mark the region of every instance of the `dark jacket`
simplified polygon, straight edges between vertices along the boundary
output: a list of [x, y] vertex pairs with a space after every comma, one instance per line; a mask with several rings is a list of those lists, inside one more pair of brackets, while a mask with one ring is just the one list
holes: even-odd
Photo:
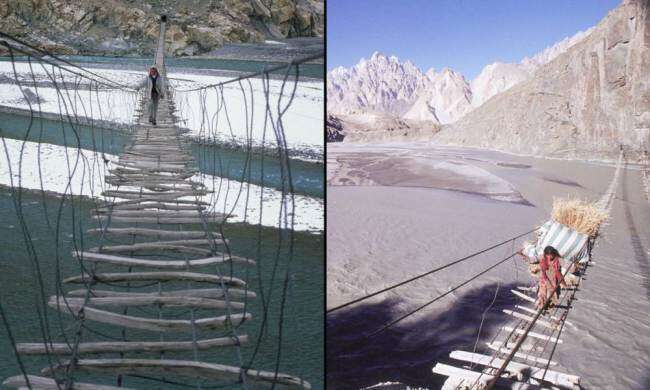
[[[164, 80], [163, 76], [159, 73], [155, 84], [155, 88], [160, 98], [164, 97], [164, 90], [165, 92], [164, 84]], [[141, 87], [145, 85], [146, 85], [147, 89], [146, 91], [148, 96], [149, 94], [150, 96], [153, 86], [153, 84], [152, 79], [150, 75], [147, 75], [146, 80], [145, 80], [141, 83]]]

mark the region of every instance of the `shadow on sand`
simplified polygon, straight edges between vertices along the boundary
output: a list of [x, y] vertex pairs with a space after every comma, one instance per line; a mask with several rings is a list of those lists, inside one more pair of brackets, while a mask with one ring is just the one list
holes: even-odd
[[634, 254], [635, 260], [636, 260], [644, 278], [642, 284], [646, 290], [646, 298], [650, 301], [650, 260], [648, 257], [646, 248], [644, 247], [635, 222], [635, 218], [643, 218], [637, 214], [633, 215], [632, 211], [628, 202], [628, 185], [627, 183], [629, 171], [626, 164], [626, 168], [622, 177], [622, 198], [625, 209], [625, 217], [630, 239], [630, 241]]
[[[389, 299], [376, 303], [359, 305], [328, 316], [326, 337], [327, 381], [329, 389], [357, 389], [388, 381], [398, 381], [408, 385], [435, 389], [440, 388], [446, 378], [433, 374], [431, 370], [437, 361], [445, 361], [452, 350], [460, 349], [472, 351], [475, 343], [482, 315], [494, 298], [497, 284], [492, 283], [482, 287], [470, 290], [458, 297], [449, 310], [422, 315], [414, 321], [407, 320], [372, 338], [364, 341], [363, 337], [403, 314], [405, 309], [397, 310], [399, 299]], [[486, 341], [493, 337], [498, 327], [509, 320], [500, 309], [512, 307], [516, 300], [510, 292], [518, 283], [500, 285], [496, 300], [485, 316], [477, 351], [483, 350]]]

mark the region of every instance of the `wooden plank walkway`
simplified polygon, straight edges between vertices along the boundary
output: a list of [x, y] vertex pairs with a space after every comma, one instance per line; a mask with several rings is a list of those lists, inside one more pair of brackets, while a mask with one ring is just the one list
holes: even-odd
[[[289, 375], [197, 360], [197, 352], [219, 348], [237, 348], [248, 341], [248, 336], [237, 332], [238, 325], [253, 318], [246, 310], [246, 301], [256, 297], [246, 282], [231, 275], [231, 267], [247, 267], [255, 264], [254, 260], [230, 255], [223, 248], [229, 241], [214, 231], [228, 216], [208, 211], [209, 204], [199, 198], [209, 193], [202, 184], [191, 181], [192, 175], [197, 171], [194, 160], [177, 126], [171, 89], [165, 84], [164, 43], [165, 21], [161, 25], [156, 60], [166, 94], [159, 102], [156, 127], [148, 123], [149, 96], [143, 93], [132, 141], [106, 177], [106, 183], [113, 187], [103, 193], [107, 200], [92, 216], [100, 227], [87, 230], [87, 234], [101, 237], [101, 246], [73, 252], [71, 260], [84, 266], [81, 275], [68, 275], [61, 281], [67, 285], [82, 285], [86, 287], [50, 297], [48, 307], [85, 324], [99, 323], [123, 333], [131, 329], [152, 332], [160, 340], [87, 341], [81, 340], [71, 343], [19, 343], [16, 350], [22, 355], [56, 355], [55, 364], [43, 369], [40, 376], [27, 376], [32, 386], [41, 389], [67, 388], [70, 372], [91, 373], [95, 376], [119, 377], [126, 375], [197, 380], [210, 384], [239, 382], [245, 387], [310, 388], [309, 383]], [[4, 381], [2, 388], [27, 388], [27, 382], [24, 376], [15, 376]], [[96, 390], [124, 388], [89, 383], [85, 380], [70, 387]], [[184, 318], [163, 318], [163, 308], [189, 311]], [[136, 292], [141, 282], [158, 286], [158, 292]], [[187, 353], [187, 360], [164, 358], [163, 352]], [[205, 338], [206, 332], [218, 329], [217, 337]], [[138, 358], [125, 357], [134, 352]], [[115, 238], [129, 241], [115, 243]]]
[[[485, 343], [488, 354], [460, 351], [452, 351], [449, 357], [452, 361], [445, 363], [438, 363], [432, 368], [433, 373], [449, 377], [442, 389], [482, 389], [492, 385], [496, 388], [521, 389], [546, 388], [557, 389], [580, 389], [580, 377], [563, 373], [556, 370], [557, 363], [552, 358], [556, 346], [564, 342], [559, 338], [561, 330], [566, 330], [568, 326], [575, 328], [566, 318], [570, 309], [581, 280], [581, 276], [574, 280], [579, 283], [572, 287], [562, 288], [561, 299], [556, 306], [550, 308], [537, 319], [534, 317], [537, 311], [534, 307], [536, 297], [528, 294], [535, 294], [537, 289], [524, 286], [509, 291], [520, 302], [511, 309], [503, 309], [502, 312], [514, 319], [509, 324], [501, 327], [494, 340]], [[503, 373], [497, 378], [497, 372], [506, 362], [505, 358], [511, 355], [512, 359], [508, 362]], [[588, 261], [579, 271], [581, 275], [588, 266]], [[512, 349], [518, 342], [520, 346], [516, 352]], [[531, 329], [525, 331], [531, 323]]]

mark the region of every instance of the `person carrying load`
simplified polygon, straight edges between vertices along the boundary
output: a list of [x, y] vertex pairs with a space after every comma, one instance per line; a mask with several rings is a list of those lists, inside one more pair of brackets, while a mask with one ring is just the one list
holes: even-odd
[[561, 271], [563, 262], [557, 250], [551, 246], [546, 246], [543, 254], [539, 261], [540, 273], [539, 280], [538, 297], [535, 305], [538, 309], [543, 307], [546, 303], [548, 299], [551, 299], [551, 305], [556, 305], [560, 294], [560, 286], [566, 287], [567, 285]]

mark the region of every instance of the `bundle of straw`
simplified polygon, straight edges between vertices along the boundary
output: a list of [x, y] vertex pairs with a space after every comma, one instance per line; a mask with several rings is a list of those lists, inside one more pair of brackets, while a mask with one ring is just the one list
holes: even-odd
[[587, 234], [591, 237], [595, 236], [601, 224], [607, 219], [608, 215], [595, 206], [595, 203], [590, 203], [577, 199], [565, 198], [567, 199], [555, 198], [553, 202], [552, 215], [552, 219], [562, 224], [583, 234]]

